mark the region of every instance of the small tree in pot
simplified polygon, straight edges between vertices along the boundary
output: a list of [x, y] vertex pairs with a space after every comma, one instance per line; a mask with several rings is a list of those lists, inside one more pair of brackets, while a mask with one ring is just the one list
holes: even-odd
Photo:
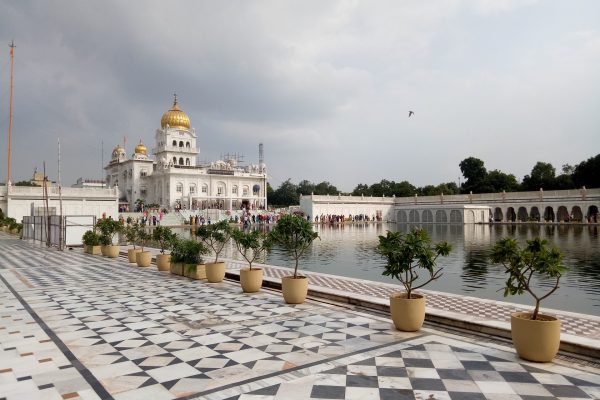
[[282, 277], [282, 290], [285, 301], [291, 304], [298, 304], [304, 302], [308, 291], [308, 278], [304, 276], [298, 275], [299, 260], [315, 239], [319, 237], [317, 233], [313, 231], [313, 225], [303, 217], [292, 215], [284, 215], [278, 220], [276, 225], [269, 234], [269, 240], [283, 247], [287, 252], [295, 261], [294, 276]]
[[211, 263], [206, 263], [206, 272], [208, 282], [215, 283], [220, 282], [224, 279], [225, 273], [225, 263], [218, 261], [220, 254], [231, 237], [232, 228], [231, 229], [227, 220], [223, 220], [215, 224], [199, 226], [196, 232], [197, 237], [207, 246], [212, 250], [215, 256], [215, 261]]
[[[559, 350], [560, 344], [560, 321], [555, 317], [539, 313], [540, 303], [556, 291], [559, 287], [560, 278], [568, 269], [562, 265], [563, 256], [555, 246], [549, 249], [547, 240], [537, 238], [527, 241], [525, 248], [520, 248], [516, 240], [508, 237], [498, 241], [492, 249], [491, 260], [503, 265], [508, 276], [505, 286], [504, 296], [528, 293], [535, 299], [535, 307], [532, 313], [520, 312], [511, 314], [511, 330], [513, 343], [520, 357], [531, 361], [546, 362], [551, 361]], [[541, 295], [534, 291], [534, 276], [549, 280], [552, 284], [547, 292]]]
[[84, 245], [84, 252], [91, 254], [96, 255], [100, 254], [100, 237], [97, 233], [92, 230], [87, 230], [82, 237], [82, 241]]
[[240, 282], [243, 292], [248, 293], [253, 293], [259, 291], [262, 285], [263, 276], [263, 272], [261, 268], [253, 268], [252, 265], [255, 261], [262, 258], [271, 248], [271, 243], [267, 235], [257, 230], [246, 232], [236, 229], [234, 229], [231, 235], [236, 245], [237, 250], [248, 263], [248, 268], [244, 268], [240, 270]]
[[171, 249], [176, 239], [176, 235], [172, 231], [170, 227], [160, 226], [155, 227], [152, 234], [153, 240], [157, 242], [159, 246], [160, 250], [160, 254], [157, 255], [156, 258], [157, 267], [159, 271], [168, 271], [170, 267], [171, 258], [171, 254], [165, 254], [165, 250]]
[[207, 254], [209, 251], [207, 247], [202, 243], [191, 239], [183, 240], [178, 242], [178, 246], [181, 246], [181, 250], [184, 267], [184, 275], [193, 279], [206, 279], [206, 272], [204, 263], [201, 256]]
[[127, 243], [131, 243], [133, 245], [133, 249], [128, 249], [128, 260], [131, 264], [136, 262], [136, 254], [142, 250], [136, 248], [136, 242], [139, 238], [138, 236], [139, 230], [137, 224], [132, 224], [126, 226], [123, 231], [126, 239]]
[[137, 228], [137, 238], [140, 245], [141, 249], [136, 255], [136, 262], [139, 267], [148, 267], [151, 265], [151, 261], [152, 255], [150, 251], [143, 251], [147, 244], [149, 240], [151, 240], [152, 236], [146, 229], [144, 226], [138, 225]]
[[102, 246], [102, 254], [107, 257], [114, 258], [118, 257], [119, 251], [119, 245], [113, 245], [115, 235], [122, 232], [123, 226], [117, 221], [108, 218], [99, 220], [96, 224], [96, 228], [100, 229], [101, 242]]
[[[451, 250], [451, 246], [446, 242], [440, 242], [432, 246], [431, 241], [426, 231], [421, 229], [415, 229], [405, 235], [399, 232], [387, 232], [386, 236], [379, 236], [379, 243], [377, 250], [387, 261], [383, 275], [398, 279], [404, 287], [405, 292], [391, 294], [390, 299], [390, 308], [392, 319], [397, 329], [404, 331], [415, 331], [420, 329], [424, 321], [426, 300], [424, 295], [413, 292], [442, 276], [442, 268], [435, 269], [436, 261], [439, 256], [447, 256]], [[418, 269], [424, 270], [427, 275], [417, 284], [419, 277]]]

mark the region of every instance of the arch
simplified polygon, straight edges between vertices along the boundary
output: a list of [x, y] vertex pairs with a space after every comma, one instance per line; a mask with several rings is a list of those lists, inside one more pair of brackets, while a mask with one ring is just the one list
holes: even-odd
[[242, 195], [244, 196], [248, 196], [249, 194], [249, 186], [245, 185], [244, 185], [242, 189]]
[[555, 214], [553, 209], [551, 206], [547, 206], [544, 211], [544, 216], [543, 214], [544, 220], [545, 221], [550, 222], [554, 222], [555, 218]]
[[422, 222], [427, 223], [433, 223], [433, 212], [432, 214], [431, 210], [423, 210], [422, 215]]
[[409, 213], [409, 222], [414, 223], [419, 223], [420, 221], [420, 219], [419, 214], [417, 210], [410, 210]]
[[196, 192], [196, 185], [194, 184], [190, 184], [189, 187], [189, 191], [190, 195], [194, 194], [195, 196]]
[[201, 189], [202, 193], [207, 194], [208, 192], [208, 186], [205, 182], [203, 185], [202, 183], [202, 187]]
[[180, 141], [179, 143], [179, 147], [182, 148], [184, 147], [184, 145], [183, 141]]
[[405, 223], [408, 221], [406, 212], [403, 210], [398, 210], [397, 213], [397, 222], [401, 223]]
[[519, 207], [517, 213], [517, 218], [518, 220], [523, 222], [528, 220], [529, 216], [528, 215], [527, 209], [524, 207]]
[[174, 147], [178, 146], [177, 145], [177, 140], [173, 140], [172, 145]]
[[177, 157], [173, 157], [173, 164], [176, 165], [177, 165]]
[[233, 185], [232, 188], [232, 193], [233, 195], [237, 195], [238, 193], [238, 187], [237, 185]]
[[186, 158], [185, 163], [186, 166], [190, 166], [190, 159], [188, 158]]
[[463, 223], [463, 217], [461, 211], [457, 210], [451, 210], [450, 213], [450, 223]]
[[179, 193], [183, 193], [183, 183], [179, 182], [177, 182], [176, 187], [176, 192]]
[[180, 157], [179, 160], [179, 165], [183, 166], [184, 165], [184, 161], [183, 157]]
[[569, 214], [568, 209], [564, 206], [559, 206], [556, 217], [558, 222], [562, 222], [569, 221]]
[[598, 210], [599, 212], [598, 206], [594, 205], [590, 205], [588, 208], [587, 215], [588, 222], [590, 222], [597, 223], [599, 219]]
[[217, 196], [225, 196], [226, 192], [226, 186], [225, 182], [221, 181], [218, 181], [217, 184]]
[[189, 141], [186, 141], [186, 142], [185, 146], [188, 150], [191, 146]]
[[577, 206], [573, 206], [571, 212], [571, 220], [574, 221], [580, 222], [583, 221], [583, 213], [580, 207], [576, 205]]
[[500, 222], [504, 220], [504, 218], [502, 210], [500, 207], [496, 207], [493, 214], [494, 221], [496, 221]]
[[517, 216], [515, 211], [513, 207], [508, 207], [508, 208], [506, 212], [506, 218], [507, 222], [512, 222], [516, 221]]
[[475, 214], [474, 210], [465, 210], [465, 223], [475, 223]]
[[534, 206], [533, 206], [530, 211], [530, 220], [538, 221], [539, 223], [540, 219], [540, 213], [538, 207]]
[[435, 218], [435, 222], [438, 223], [447, 223], [448, 221], [448, 219], [447, 214], [445, 210], [437, 210], [436, 213]]

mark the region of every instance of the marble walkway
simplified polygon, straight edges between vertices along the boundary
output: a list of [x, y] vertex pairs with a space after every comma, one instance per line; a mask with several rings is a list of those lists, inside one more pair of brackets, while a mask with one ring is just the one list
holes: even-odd
[[301, 305], [286, 305], [277, 291], [265, 290], [255, 294], [242, 294], [238, 283], [233, 281], [211, 284], [158, 272], [154, 267], [144, 269], [133, 266], [123, 257], [113, 260], [84, 254], [79, 250], [60, 252], [43, 248], [0, 233], [0, 399], [216, 399], [361, 399], [600, 399], [600, 369], [560, 359], [548, 364], [527, 363], [519, 359], [505, 342], [487, 342], [430, 328], [414, 333], [397, 332], [385, 316], [359, 309], [311, 300]]

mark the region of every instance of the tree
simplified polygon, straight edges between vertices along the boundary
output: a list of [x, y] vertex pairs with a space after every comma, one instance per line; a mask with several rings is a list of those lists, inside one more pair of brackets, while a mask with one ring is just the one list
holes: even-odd
[[38, 187], [40, 186], [30, 181], [19, 181], [14, 184], [14, 186], [34, 187]]
[[361, 183], [356, 186], [352, 193], [353, 196], [359, 196], [364, 195], [362, 196], [367, 196], [371, 195], [371, 192], [368, 185], [364, 184]]
[[459, 165], [462, 174], [466, 180], [462, 185], [462, 190], [467, 193], [471, 191], [475, 193], [481, 193], [480, 187], [484, 181], [487, 175], [487, 171], [482, 160], [474, 157], [469, 157], [460, 162]]
[[315, 186], [314, 189], [314, 193], [320, 195], [337, 195], [339, 192], [337, 188], [328, 182], [327, 181], [323, 181]]
[[274, 193], [274, 200], [270, 203], [282, 206], [286, 206], [295, 205], [299, 204], [298, 186], [292, 183], [290, 178], [286, 180], [286, 181], [282, 183], [278, 189]]
[[499, 192], [504, 191], [508, 192], [519, 191], [519, 184], [513, 174], [507, 174], [501, 171], [497, 170], [493, 170], [488, 173], [486, 177], [484, 187], [490, 189], [489, 192]]
[[307, 180], [302, 180], [298, 185], [298, 193], [304, 195], [317, 194], [315, 191], [315, 184]]
[[600, 153], [594, 157], [592, 157], [585, 161], [583, 161], [575, 167], [573, 174], [573, 181], [578, 188], [584, 186], [587, 188], [600, 188]]
[[540, 188], [549, 190], [551, 189], [555, 189], [556, 184], [555, 179], [555, 169], [552, 164], [538, 161], [533, 168], [530, 175], [526, 175], [523, 179], [522, 188], [524, 190], [539, 190]]

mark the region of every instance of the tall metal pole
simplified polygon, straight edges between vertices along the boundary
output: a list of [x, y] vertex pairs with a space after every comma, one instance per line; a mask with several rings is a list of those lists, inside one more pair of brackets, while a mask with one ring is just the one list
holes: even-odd
[[66, 230], [66, 221], [63, 215], [63, 209], [61, 183], [61, 153], [60, 138], [58, 138], [58, 182], [59, 204], [60, 213], [59, 236], [59, 250], [63, 250], [63, 244], [65, 236], [63, 234], [63, 230]]
[[10, 56], [11, 60], [10, 71], [10, 94], [9, 117], [8, 144], [7, 171], [7, 187], [11, 185], [11, 150], [12, 136], [13, 114], [12, 110], [13, 106], [13, 77], [14, 55], [14, 47], [15, 49], [14, 41], [11, 41], [10, 48]]
[[[103, 162], [104, 164], [103, 158], [104, 154], [103, 139], [101, 142], [101, 171], [100, 180], [102, 181], [104, 173], [103, 170], [104, 167]], [[102, 187], [104, 187], [104, 184], [102, 184]]]

